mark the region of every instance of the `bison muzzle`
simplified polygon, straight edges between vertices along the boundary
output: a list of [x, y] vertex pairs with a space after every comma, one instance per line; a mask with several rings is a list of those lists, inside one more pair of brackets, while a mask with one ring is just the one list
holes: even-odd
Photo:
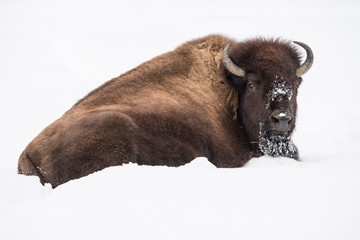
[[[217, 167], [241, 167], [252, 158], [266, 154], [272, 156], [285, 156], [298, 159], [298, 150], [290, 138], [295, 126], [297, 106], [296, 97], [304, 74], [310, 69], [313, 62], [313, 53], [305, 43], [284, 41], [280, 39], [263, 39], [259, 38], [241, 42], [237, 42], [219, 35], [213, 35], [188, 42], [170, 52], [157, 57], [116, 78], [112, 79], [91, 92], [76, 104], [60, 118], [43, 130], [26, 148], [21, 155], [18, 164], [18, 173], [39, 176], [41, 183], [49, 183], [54, 187], [73, 179], [79, 178], [108, 167], [132, 162], [141, 165], [155, 165], [178, 166], [185, 164], [200, 156], [205, 157]], [[297, 46], [303, 47], [308, 55], [303, 64]]]

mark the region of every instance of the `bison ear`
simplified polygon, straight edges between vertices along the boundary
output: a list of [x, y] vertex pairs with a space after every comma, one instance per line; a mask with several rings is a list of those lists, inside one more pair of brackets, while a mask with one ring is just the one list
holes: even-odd
[[247, 78], [246, 76], [242, 77], [235, 76], [231, 74], [227, 74], [227, 77], [228, 81], [232, 87], [236, 88], [237, 89], [242, 89], [247, 83]]

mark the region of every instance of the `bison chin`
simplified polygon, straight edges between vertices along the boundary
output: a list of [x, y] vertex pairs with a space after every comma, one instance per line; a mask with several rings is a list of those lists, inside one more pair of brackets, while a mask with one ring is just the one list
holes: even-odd
[[261, 134], [260, 136], [259, 147], [261, 152], [266, 155], [276, 157], [280, 156], [293, 158], [294, 159], [298, 160], [298, 152], [297, 148], [292, 141], [290, 136], [277, 135], [273, 134]]

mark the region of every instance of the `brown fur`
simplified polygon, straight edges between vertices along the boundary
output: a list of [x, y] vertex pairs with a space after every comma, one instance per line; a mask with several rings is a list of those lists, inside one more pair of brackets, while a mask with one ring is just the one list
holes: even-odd
[[[252, 157], [261, 155], [249, 139], [249, 132], [258, 130], [250, 125], [247, 131], [241, 111], [244, 106], [241, 102], [246, 93], [245, 89], [246, 79], [240, 79], [227, 73], [221, 62], [223, 49], [228, 42], [234, 44], [230, 55], [236, 63], [252, 72], [266, 73], [280, 70], [279, 74], [286, 73], [291, 74], [299, 64], [299, 57], [287, 43], [279, 42], [265, 53], [259, 53], [264, 40], [236, 44], [230, 39], [217, 35], [212, 35], [207, 37], [185, 43], [173, 51], [157, 57], [116, 78], [112, 79], [90, 93], [76, 104], [59, 119], [47, 127], [29, 144], [20, 157], [18, 166], [19, 172], [28, 175], [38, 175], [43, 183], [50, 183], [55, 187], [70, 180], [82, 177], [106, 167], [132, 162], [140, 164], [153, 165], [180, 166], [200, 156], [207, 157], [216, 167], [241, 167]], [[274, 59], [273, 54], [280, 55]], [[276, 53], [276, 49], [280, 49], [280, 53]], [[254, 53], [260, 55], [253, 58]]]

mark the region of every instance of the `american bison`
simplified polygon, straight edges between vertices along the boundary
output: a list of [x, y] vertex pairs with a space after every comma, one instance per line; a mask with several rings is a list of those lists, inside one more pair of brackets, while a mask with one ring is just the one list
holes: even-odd
[[313, 53], [305, 43], [293, 42], [306, 50], [307, 58], [301, 65], [301, 56], [295, 45], [291, 42], [279, 39], [265, 39], [259, 38], [240, 42], [218, 35], [212, 35], [185, 43], [174, 50], [159, 56], [114, 79], [110, 80], [91, 92], [77, 103], [60, 118], [46, 128], [28, 145], [19, 158], [18, 172], [27, 175], [37, 175], [42, 183], [49, 183], [54, 187], [73, 179], [82, 177], [110, 166], [134, 163], [141, 165], [155, 165], [178, 166], [188, 163], [197, 157], [204, 156], [218, 168], [242, 167], [249, 159], [263, 155], [278, 156], [285, 156], [298, 159], [298, 150], [291, 140], [291, 135], [295, 126], [297, 106], [296, 97], [303, 76], [310, 68], [313, 61]]

